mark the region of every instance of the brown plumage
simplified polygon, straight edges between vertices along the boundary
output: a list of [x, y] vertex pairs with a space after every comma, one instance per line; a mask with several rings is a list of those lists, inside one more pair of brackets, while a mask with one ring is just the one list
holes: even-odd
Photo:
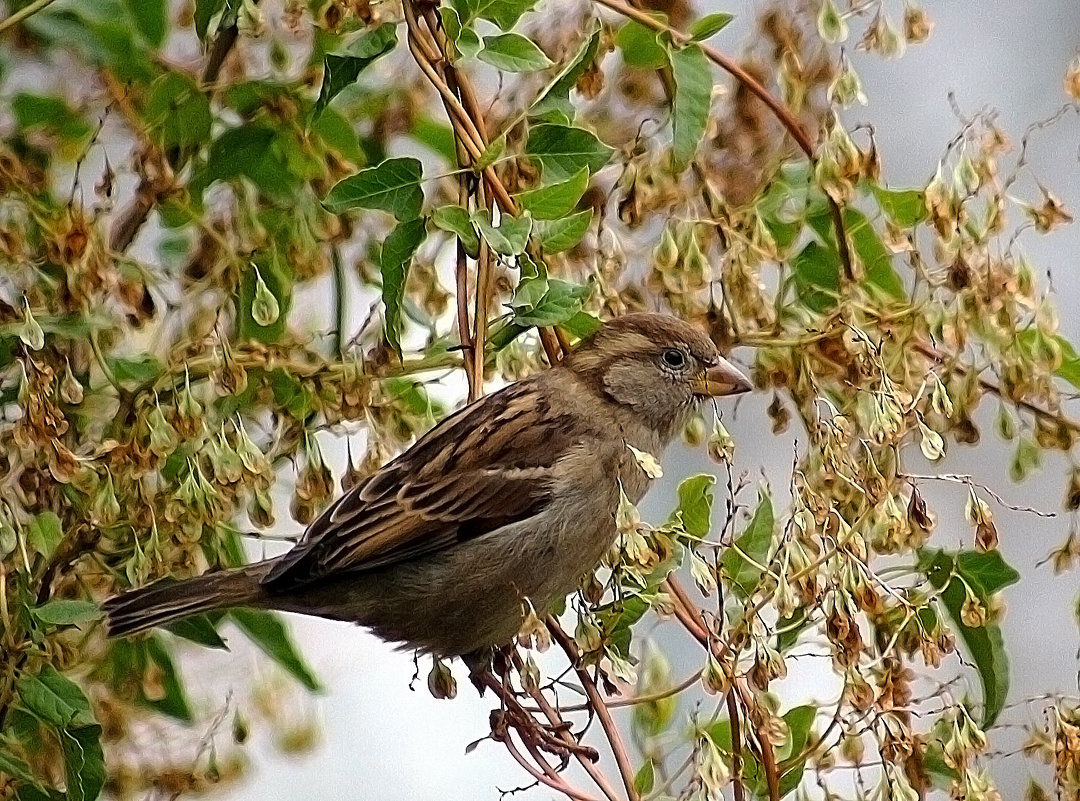
[[300, 612], [367, 625], [385, 639], [442, 655], [462, 654], [508, 642], [519, 629], [527, 601], [541, 613], [566, 596], [612, 544], [619, 487], [636, 503], [650, 483], [627, 445], [658, 456], [704, 398], [749, 390], [747, 379], [721, 357], [708, 337], [680, 320], [658, 314], [628, 315], [605, 325], [560, 364], [478, 400], [445, 419], [402, 454], [338, 500], [309, 527], [300, 543], [285, 555], [235, 571], [219, 572], [177, 583], [154, 585], [113, 598], [104, 605], [109, 633], [117, 637], [211, 609], [242, 605]]

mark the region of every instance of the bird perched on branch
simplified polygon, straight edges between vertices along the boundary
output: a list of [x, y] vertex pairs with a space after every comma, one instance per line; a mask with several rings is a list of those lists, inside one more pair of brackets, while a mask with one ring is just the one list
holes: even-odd
[[519, 631], [529, 604], [541, 615], [573, 591], [614, 542], [620, 489], [636, 504], [651, 483], [634, 451], [658, 456], [705, 399], [746, 392], [751, 385], [701, 331], [678, 319], [658, 314], [633, 314], [608, 322], [557, 365], [473, 402], [442, 421], [406, 451], [343, 496], [314, 521], [290, 553], [248, 566], [167, 584], [159, 583], [112, 598], [104, 604], [109, 635], [123, 636], [210, 610], [241, 606], [303, 613], [362, 624], [390, 642], [442, 656], [462, 655], [509, 643]]

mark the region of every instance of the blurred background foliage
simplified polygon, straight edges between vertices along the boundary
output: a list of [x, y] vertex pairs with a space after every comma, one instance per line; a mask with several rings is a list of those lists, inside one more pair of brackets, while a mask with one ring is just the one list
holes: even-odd
[[[276, 615], [248, 610], [203, 617], [133, 640], [106, 642], [97, 626], [97, 601], [130, 585], [244, 563], [276, 529], [295, 534], [333, 497], [405, 447], [445, 413], [443, 378], [465, 375], [469, 395], [540, 368], [612, 315], [658, 308], [694, 321], [751, 367], [776, 434], [795, 424], [804, 431], [784, 491], [760, 488], [731, 469], [733, 443], [719, 418], [694, 420], [685, 439], [708, 446], [718, 473], [684, 481], [672, 519], [651, 527], [632, 508], [619, 509], [620, 544], [569, 606], [574, 636], [552, 631], [585, 685], [636, 696], [632, 754], [606, 730], [628, 798], [779, 797], [814, 786], [846, 798], [997, 797], [983, 763], [1010, 685], [999, 592], [1019, 577], [999, 554], [993, 489], [929, 468], [955, 443], [978, 443], [977, 407], [995, 404], [997, 432], [1016, 445], [1009, 472], [1022, 481], [1049, 449], [1072, 453], [1079, 428], [1062, 403], [1080, 384], [1080, 355], [1060, 333], [1053, 298], [1019, 245], [1073, 221], [1049, 183], [1024, 196], [1027, 137], [1076, 110], [1070, 104], [1013, 143], [989, 113], [969, 116], [922, 186], [891, 187], [870, 128], [847, 130], [845, 110], [866, 100], [847, 53], [853, 48], [895, 59], [930, 36], [933, 20], [913, 2], [790, 0], [761, 8], [753, 46], [737, 60], [713, 47], [731, 15], [699, 13], [683, 0], [564, 2], [521, 0], [310, 0], [37, 0], [11, 3], [0, 26], [0, 262], [0, 461], [0, 770], [5, 798], [178, 796], [239, 775], [250, 717], [238, 706], [227, 721], [198, 719], [174, 655], [180, 639], [219, 649], [226, 619], [306, 689], [320, 686]], [[1080, 794], [1080, 720], [1073, 700], [1053, 698], [1024, 748], [1054, 768], [1030, 798]], [[787, 707], [769, 690], [796, 645], [825, 643], [841, 692], [833, 705]], [[701, 670], [685, 682], [631, 637], [636, 625], [654, 616], [676, 617], [703, 646]], [[939, 541], [919, 486], [938, 479], [966, 486], [967, 544]], [[208, 738], [181, 760], [145, 748], [163, 718], [202, 731], [230, 726], [233, 745], [221, 753]], [[548, 641], [536, 620], [509, 678], [513, 699], [552, 692], [530, 654]], [[346, 473], [333, 476], [319, 444], [322, 431], [361, 436]], [[725, 700], [713, 712], [678, 721], [666, 699], [695, 688]], [[509, 720], [551, 788], [576, 793], [544, 769], [548, 743], [520, 720]], [[955, 653], [964, 654], [965, 690], [934, 672]], [[1080, 545], [1074, 533], [1051, 554], [1056, 570], [1071, 569]], [[428, 681], [434, 695], [456, 693], [452, 675], [436, 662]], [[1062, 66], [1067, 101], [1080, 99], [1080, 62]], [[1080, 508], [1080, 474], [1073, 468], [1064, 507]], [[312, 734], [299, 728], [285, 748], [309, 747]]]

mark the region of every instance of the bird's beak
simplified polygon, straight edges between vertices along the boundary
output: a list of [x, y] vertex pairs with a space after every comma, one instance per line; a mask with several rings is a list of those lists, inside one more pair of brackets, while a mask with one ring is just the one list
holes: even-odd
[[726, 360], [721, 359], [720, 363], [711, 367], [693, 380], [693, 388], [696, 394], [709, 397], [720, 397], [744, 393], [752, 389], [752, 384], [745, 375]]

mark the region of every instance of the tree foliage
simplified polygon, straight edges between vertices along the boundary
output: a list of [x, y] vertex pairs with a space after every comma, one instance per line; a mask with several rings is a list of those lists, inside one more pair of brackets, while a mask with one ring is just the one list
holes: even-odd
[[[205, 616], [129, 642], [103, 639], [94, 602], [126, 587], [245, 562], [244, 536], [275, 526], [274, 484], [291, 485], [291, 530], [311, 521], [338, 489], [319, 445], [325, 431], [366, 434], [363, 456], [339, 480], [346, 487], [402, 449], [444, 413], [427, 381], [463, 371], [473, 398], [489, 379], [513, 379], [553, 361], [610, 315], [658, 306], [705, 327], [718, 344], [750, 363], [776, 434], [795, 424], [802, 432], [788, 487], [753, 489], [722, 421], [694, 420], [685, 436], [717, 459], [717, 475], [688, 478], [669, 521], [649, 526], [628, 503], [618, 509], [619, 542], [558, 621], [532, 618], [488, 685], [501, 699], [491, 729], [536, 780], [569, 797], [690, 798], [782, 798], [810, 776], [845, 795], [853, 767], [884, 798], [920, 798], [937, 788], [963, 798], [994, 798], [984, 758], [1009, 699], [1008, 646], [1002, 638], [1000, 592], [1020, 577], [998, 552], [997, 495], [965, 476], [927, 475], [920, 466], [981, 437], [979, 406], [996, 405], [998, 431], [1017, 445], [1011, 473], [1022, 480], [1048, 450], [1072, 451], [1080, 427], [1064, 411], [1065, 394], [1080, 387], [1080, 360], [1020, 243], [1072, 221], [1052, 192], [1018, 196], [1028, 136], [1015, 149], [990, 115], [972, 117], [919, 187], [892, 187], [870, 131], [850, 129], [864, 90], [842, 44], [893, 58], [930, 35], [930, 20], [915, 4], [807, 2], [763, 10], [754, 55], [740, 61], [719, 50], [730, 14], [696, 17], [685, 3], [452, 0], [397, 3], [209, 0], [178, 6], [159, 0], [16, 0], [0, 27], [5, 46], [0, 154], [0, 360], [0, 478], [0, 776], [18, 798], [130, 797], [154, 786], [181, 794], [236, 772], [201, 754], [179, 766], [140, 752], [136, 722], [151, 717], [199, 727], [175, 653], [181, 640], [221, 649], [227, 621], [309, 690], [319, 684], [277, 616], [247, 610]], [[1072, 798], [1080, 786], [1077, 707], [1052, 697], [1046, 722], [1032, 727], [1029, 752], [1052, 761], [1057, 792]], [[786, 675], [793, 648], [810, 643], [826, 648], [839, 689], [833, 704], [787, 706], [769, 687]], [[565, 653], [614, 759], [578, 742], [578, 711], [561, 708], [532, 654], [553, 642]], [[682, 681], [638, 632], [659, 615], [700, 645], [700, 669]], [[965, 484], [966, 508], [939, 511], [970, 524], [965, 546], [938, 535], [921, 487], [933, 479]], [[915, 681], [958, 666], [969, 691], [916, 697]], [[428, 679], [433, 695], [455, 695], [452, 671], [436, 661]], [[611, 719], [609, 706], [633, 704], [632, 749]], [[674, 699], [694, 692], [717, 696], [687, 719]], [[1053, 553], [1058, 569], [1070, 567], [1079, 550], [1074, 536]], [[587, 790], [559, 770], [570, 759], [586, 765]], [[1080, 507], [1080, 475], [1073, 471], [1066, 506]], [[57, 76], [36, 86], [22, 78], [35, 71]], [[1065, 87], [1080, 96], [1075, 64]]]

